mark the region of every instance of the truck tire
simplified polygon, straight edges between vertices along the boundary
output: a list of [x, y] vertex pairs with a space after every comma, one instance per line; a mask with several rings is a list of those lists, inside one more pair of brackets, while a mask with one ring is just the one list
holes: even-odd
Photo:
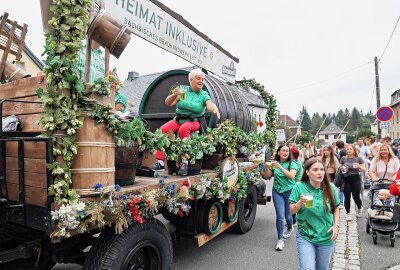
[[248, 187], [247, 194], [246, 198], [240, 200], [239, 205], [238, 221], [237, 222], [234, 226], [234, 230], [240, 233], [247, 233], [252, 227], [254, 223], [257, 209], [257, 190], [255, 186], [253, 185], [249, 185]]
[[113, 229], [106, 230], [102, 232], [99, 238], [92, 247], [87, 257], [83, 266], [83, 270], [112, 270], [119, 269], [124, 270], [133, 269], [156, 270], [167, 270], [171, 269], [172, 259], [172, 243], [170, 235], [165, 227], [160, 221], [154, 219], [150, 219], [142, 224], [134, 223], [124, 230], [120, 235], [116, 235]]

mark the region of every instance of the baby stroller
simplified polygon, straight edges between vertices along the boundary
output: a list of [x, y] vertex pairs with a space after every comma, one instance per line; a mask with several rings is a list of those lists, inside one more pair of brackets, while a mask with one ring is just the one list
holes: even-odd
[[[399, 224], [393, 220], [393, 214], [394, 204], [396, 199], [393, 195], [389, 194], [389, 198], [388, 196], [383, 203], [378, 197], [379, 191], [383, 189], [388, 191], [391, 184], [390, 182], [382, 180], [377, 183], [373, 184], [370, 189], [370, 209], [368, 209], [368, 216], [366, 226], [366, 232], [369, 234], [372, 230], [372, 236], [374, 244], [377, 244], [377, 233], [384, 235], [390, 235], [390, 242], [392, 247], [394, 247], [395, 239], [395, 233]], [[387, 192], [381, 192], [386, 194]]]

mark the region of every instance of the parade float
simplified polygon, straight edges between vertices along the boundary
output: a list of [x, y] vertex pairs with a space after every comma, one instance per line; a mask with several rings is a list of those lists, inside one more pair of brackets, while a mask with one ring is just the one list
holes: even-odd
[[[86, 0], [61, 0], [57, 1], [41, 1], [46, 41], [45, 47], [46, 65], [43, 76], [9, 80], [9, 75], [1, 74], [4, 82], [0, 86], [0, 112], [2, 119], [13, 115], [19, 119], [21, 128], [9, 131], [0, 130], [0, 193], [1, 232], [0, 265], [26, 267], [30, 269], [51, 269], [56, 262], [82, 264], [84, 269], [170, 269], [172, 262], [172, 244], [171, 235], [191, 237], [200, 247], [230, 227], [243, 234], [252, 229], [258, 203], [266, 203], [265, 185], [261, 178], [262, 167], [236, 159], [238, 147], [244, 147], [251, 153], [264, 146], [275, 147], [275, 99], [253, 80], [243, 80], [239, 84], [251, 87], [258, 91], [268, 107], [265, 124], [267, 129], [262, 133], [251, 132], [251, 120], [246, 111], [238, 112], [233, 120], [228, 112], [219, 126], [210, 125], [206, 135], [192, 134], [191, 139], [181, 139], [163, 134], [160, 130], [147, 128], [140, 117], [122, 121], [114, 113], [114, 94], [120, 83], [109, 73], [106, 59], [106, 77], [91, 85], [87, 83], [89, 68], [85, 68], [85, 77], [81, 78], [74, 65], [83, 40], [87, 36], [87, 48], [93, 39], [102, 45], [108, 54], [119, 57], [130, 39], [130, 30], [107, 13], [102, 2]], [[136, 168], [157, 150], [162, 150], [169, 161], [176, 161], [184, 151], [193, 165], [206, 154], [211, 155], [217, 151], [224, 159], [211, 169], [200, 169], [198, 173], [184, 177], [165, 173], [149, 177], [136, 175]], [[159, 215], [173, 223], [176, 229], [170, 232], [160, 220]], [[86, 66], [90, 66], [90, 50], [87, 50]], [[10, 44], [17, 39], [9, 35]], [[152, 0], [166, 11], [166, 7]], [[7, 34], [12, 34], [15, 24]]]

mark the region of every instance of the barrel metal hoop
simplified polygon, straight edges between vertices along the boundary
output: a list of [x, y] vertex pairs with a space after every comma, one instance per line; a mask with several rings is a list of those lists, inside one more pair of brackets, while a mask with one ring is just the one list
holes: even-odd
[[69, 170], [73, 173], [78, 173], [80, 174], [89, 173], [102, 172], [100, 173], [109, 172], [115, 172], [115, 168], [113, 167], [109, 168], [87, 168], [71, 169]]
[[8, 79], [9, 80], [10, 80], [19, 72], [24, 70], [20, 68], [19, 68], [17, 69], [13, 72], [11, 74]]
[[110, 48], [110, 52], [113, 52], [115, 46], [117, 42], [125, 32], [128, 26], [128, 25], [125, 24], [120, 30], [117, 36], [114, 40]]
[[76, 144], [81, 147], [83, 146], [83, 147], [87, 146], [88, 147], [94, 146], [101, 147], [115, 147], [115, 143], [99, 142], [88, 142], [85, 141], [81, 142], [77, 142]]
[[89, 27], [88, 32], [88, 36], [91, 37], [93, 33], [96, 28], [98, 21], [100, 21], [100, 20], [103, 16], [105, 14], [106, 10], [102, 9], [104, 10], [102, 10], [96, 15], [95, 19], [94, 19]]

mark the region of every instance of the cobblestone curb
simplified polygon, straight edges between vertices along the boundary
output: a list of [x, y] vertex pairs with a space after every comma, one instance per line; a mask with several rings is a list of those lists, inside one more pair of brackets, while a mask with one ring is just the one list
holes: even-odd
[[358, 228], [357, 219], [354, 208], [352, 204], [350, 213], [352, 217], [352, 221], [346, 221], [346, 212], [344, 208], [340, 210], [339, 234], [336, 241], [333, 255], [332, 264], [331, 270], [341, 270], [345, 269], [354, 270], [360, 270], [360, 247], [358, 233]]

